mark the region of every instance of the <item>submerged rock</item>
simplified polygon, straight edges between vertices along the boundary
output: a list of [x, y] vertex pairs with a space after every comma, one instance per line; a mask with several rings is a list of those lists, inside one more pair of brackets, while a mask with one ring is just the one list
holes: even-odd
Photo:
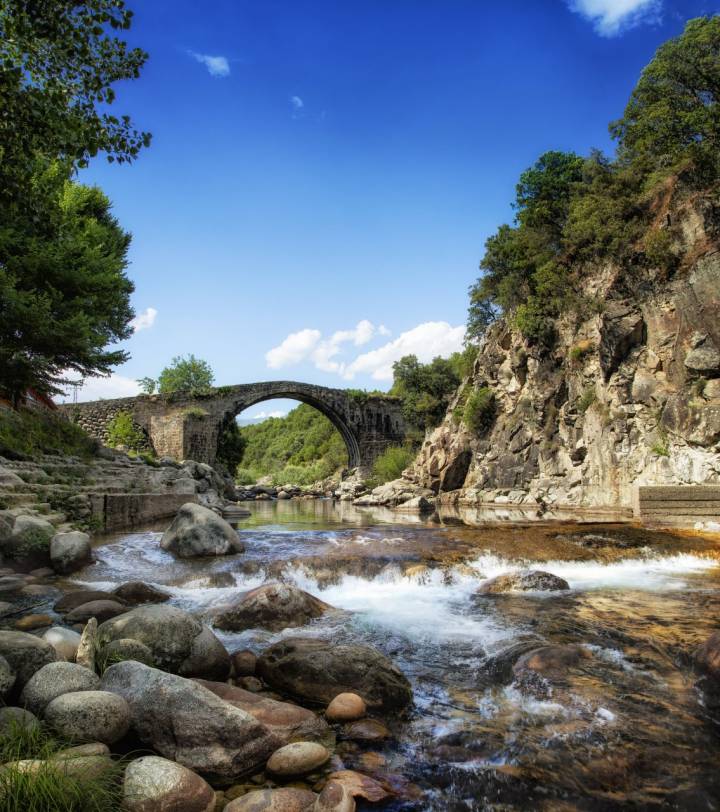
[[129, 638], [140, 641], [149, 648], [158, 667], [189, 677], [201, 677], [211, 679], [226, 679], [230, 669], [230, 657], [223, 645], [208, 628], [190, 614], [174, 606], [152, 604], [138, 607], [101, 624], [98, 630], [99, 644], [103, 646], [114, 640]]
[[478, 594], [498, 594], [517, 591], [550, 591], [569, 590], [570, 586], [566, 580], [547, 572], [539, 570], [527, 570], [511, 573], [503, 574], [490, 579], [482, 584], [478, 590]]
[[281, 745], [279, 739], [251, 715], [224, 701], [196, 681], [160, 671], [137, 662], [128, 661], [111, 666], [104, 674], [102, 680], [103, 689], [117, 694], [126, 700], [130, 708], [133, 729], [144, 744], [150, 746], [160, 754], [212, 779], [224, 782], [255, 773], [263, 767], [271, 753]]
[[134, 606], [135, 605], [147, 603], [161, 603], [170, 599], [171, 595], [167, 592], [147, 583], [141, 581], [125, 582], [113, 590], [113, 594], [126, 603]]
[[412, 691], [407, 678], [387, 657], [371, 647], [362, 645], [337, 645], [325, 640], [298, 637], [281, 640], [264, 651], [258, 660], [257, 673], [274, 689], [310, 702], [327, 705], [341, 692], [351, 692], [360, 694], [370, 709], [401, 710], [412, 701]]
[[693, 655], [693, 660], [696, 667], [703, 672], [715, 682], [718, 689], [720, 689], [720, 631], [714, 633], [700, 646], [695, 651]]
[[259, 627], [279, 631], [285, 628], [305, 625], [311, 620], [321, 616], [332, 607], [317, 598], [290, 584], [272, 583], [262, 585], [243, 595], [235, 604], [222, 609], [215, 615], [214, 626], [224, 630], [238, 631]]
[[533, 649], [520, 657], [513, 667], [513, 673], [517, 676], [522, 676], [531, 671], [552, 679], [565, 676], [569, 670], [581, 664], [583, 660], [590, 659], [592, 655], [587, 649], [579, 645], [569, 644], [567, 645], [549, 645]]
[[172, 523], [164, 533], [160, 543], [162, 548], [176, 554], [181, 558], [224, 555], [243, 552], [244, 546], [237, 533], [233, 527], [210, 509], [194, 503], [187, 503], [181, 507]]
[[129, 812], [171, 812], [178, 809], [184, 812], [214, 812], [216, 799], [214, 791], [206, 781], [188, 768], [167, 759], [156, 756], [145, 756], [130, 762], [125, 770], [123, 784], [123, 809]]

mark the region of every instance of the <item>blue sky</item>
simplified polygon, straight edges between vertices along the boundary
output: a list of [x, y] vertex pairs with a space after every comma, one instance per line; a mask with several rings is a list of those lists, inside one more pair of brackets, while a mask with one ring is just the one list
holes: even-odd
[[[109, 379], [88, 381], [80, 399], [135, 394], [135, 378], [157, 375], [173, 356], [192, 353], [210, 362], [219, 385], [270, 379], [294, 379], [334, 386], [387, 389], [393, 360], [412, 351], [425, 360], [461, 347], [469, 286], [474, 280], [486, 237], [512, 216], [510, 204], [518, 174], [545, 150], [612, 150], [607, 123], [620, 115], [639, 73], [662, 41], [680, 33], [686, 19], [719, 9], [705, 0], [511, 0], [496, 4], [474, 0], [207, 0], [128, 0], [137, 15], [128, 38], [151, 54], [140, 79], [118, 87], [117, 109], [154, 134], [152, 146], [131, 166], [108, 165], [99, 157], [80, 179], [101, 186], [113, 201], [117, 218], [133, 235], [130, 270], [139, 329], [126, 344], [133, 357]], [[285, 409], [272, 402], [253, 414]]]

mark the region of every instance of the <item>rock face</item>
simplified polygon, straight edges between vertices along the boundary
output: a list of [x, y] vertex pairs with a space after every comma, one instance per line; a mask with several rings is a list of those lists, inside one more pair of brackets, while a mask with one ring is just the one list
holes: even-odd
[[64, 694], [79, 691], [92, 691], [98, 689], [100, 685], [100, 678], [88, 669], [74, 663], [60, 661], [47, 664], [33, 675], [23, 689], [20, 699], [21, 704], [34, 714], [42, 716], [47, 705], [56, 698]]
[[89, 690], [62, 694], [50, 702], [45, 709], [45, 719], [58, 735], [71, 741], [88, 742], [102, 742], [106, 744], [113, 744], [123, 738], [130, 726], [130, 710], [126, 701], [120, 696], [114, 693], [98, 690]]
[[281, 742], [252, 716], [224, 701], [197, 682], [154, 669], [137, 662], [128, 661], [111, 666], [103, 675], [102, 688], [125, 698], [130, 708], [133, 729], [143, 743], [150, 746], [163, 756], [179, 763], [205, 776], [223, 782], [257, 772]]
[[214, 625], [219, 629], [237, 631], [259, 627], [279, 631], [285, 628], [305, 625], [312, 619], [319, 617], [332, 607], [322, 601], [292, 585], [281, 583], [263, 585], [245, 594], [232, 606], [223, 609], [214, 617]]
[[179, 764], [157, 756], [144, 756], [130, 762], [125, 770], [123, 784], [123, 808], [129, 812], [172, 812], [177, 809], [186, 812], [212, 812], [215, 808], [215, 793], [207, 782], [190, 770]]
[[195, 676], [211, 679], [226, 679], [230, 669], [230, 657], [224, 647], [211, 631], [190, 614], [176, 607], [164, 605], [147, 605], [138, 607], [101, 624], [98, 629], [99, 644], [103, 646], [111, 641], [126, 638], [137, 640], [149, 648], [158, 667], [189, 677]]
[[230, 524], [208, 508], [194, 503], [186, 503], [181, 508], [161, 539], [161, 547], [183, 558], [224, 555], [242, 552], [245, 548], [237, 533]]
[[269, 730], [284, 744], [296, 740], [325, 740], [332, 736], [329, 727], [318, 715], [309, 710], [287, 702], [282, 702], [224, 683], [201, 680], [196, 681], [220, 698], [252, 716]]
[[478, 590], [479, 594], [497, 594], [520, 591], [553, 591], [566, 590], [570, 588], [566, 580], [550, 573], [538, 570], [527, 570], [518, 572], [504, 574], [495, 577], [484, 582]]
[[340, 693], [351, 692], [360, 694], [369, 708], [390, 711], [402, 709], [413, 700], [409, 681], [391, 661], [375, 649], [361, 645], [335, 645], [326, 641], [309, 638], [287, 638], [276, 643], [264, 651], [258, 660], [257, 673], [274, 689], [313, 703], [326, 705]]
[[22, 689], [36, 671], [40, 670], [44, 666], [57, 660], [57, 654], [54, 648], [47, 642], [29, 633], [13, 631], [0, 631], [0, 653], [5, 659], [16, 676], [15, 689]]
[[54, 535], [50, 543], [50, 558], [53, 569], [60, 574], [67, 574], [75, 571], [92, 562], [92, 550], [89, 534], [77, 531], [59, 533]]

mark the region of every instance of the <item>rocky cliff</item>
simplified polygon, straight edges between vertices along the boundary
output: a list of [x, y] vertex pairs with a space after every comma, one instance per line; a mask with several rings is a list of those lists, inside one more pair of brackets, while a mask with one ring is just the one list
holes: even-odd
[[[405, 472], [399, 492], [408, 484], [433, 490], [445, 502], [464, 504], [500, 503], [624, 507], [632, 506], [636, 485], [720, 484], [720, 202], [717, 195], [684, 194], [669, 184], [652, 205], [653, 230], [666, 236], [669, 261], [661, 268], [647, 269], [647, 263], [617, 265], [608, 260], [582, 269], [585, 299], [595, 306], [567, 313], [555, 324], [557, 339], [551, 350], [531, 345], [515, 330], [509, 317], [496, 322], [485, 334], [473, 372], [458, 392], [442, 424], [427, 437], [413, 466]], [[463, 406], [471, 391], [488, 389], [493, 411], [485, 431], [471, 433], [461, 418]]]

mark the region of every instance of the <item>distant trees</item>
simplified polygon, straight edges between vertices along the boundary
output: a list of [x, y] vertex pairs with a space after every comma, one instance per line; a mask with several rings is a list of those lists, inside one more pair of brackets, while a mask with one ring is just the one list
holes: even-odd
[[554, 339], [554, 320], [563, 313], [577, 312], [590, 305], [582, 285], [583, 264], [607, 256], [619, 262], [633, 254], [636, 263], [657, 269], [672, 264], [668, 234], [649, 233], [647, 194], [665, 176], [682, 173], [685, 182], [696, 186], [715, 183], [720, 175], [720, 15], [689, 20], [682, 35], [662, 45], [641, 76], [622, 118], [609, 128], [619, 144], [615, 162], [594, 151], [587, 159], [572, 153], [548, 151], [520, 176], [516, 189], [514, 224], [503, 224], [487, 241], [480, 267], [483, 274], [470, 288], [467, 339], [477, 340], [500, 314], [506, 314], [531, 343], [550, 345]]
[[137, 381], [143, 391], [147, 394], [153, 394], [156, 390], [161, 394], [171, 394], [177, 392], [185, 392], [195, 395], [208, 393], [214, 384], [214, 374], [207, 361], [196, 358], [192, 353], [186, 357], [180, 356], [174, 357], [169, 365], [162, 370], [157, 380], [149, 377], [142, 378]]

